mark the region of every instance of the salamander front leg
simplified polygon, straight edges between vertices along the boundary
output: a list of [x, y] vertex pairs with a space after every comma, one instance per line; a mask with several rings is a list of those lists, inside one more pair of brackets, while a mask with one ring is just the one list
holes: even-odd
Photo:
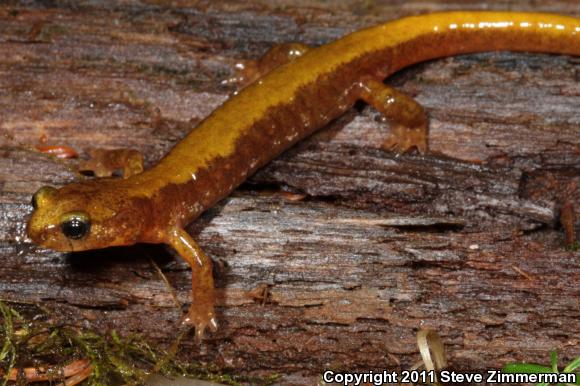
[[214, 285], [212, 273], [212, 264], [211, 260], [185, 230], [177, 228], [170, 232], [167, 242], [186, 260], [191, 267], [192, 271], [192, 303], [190, 307], [186, 318], [184, 322], [190, 324], [195, 327], [196, 339], [200, 341], [207, 327], [214, 332], [217, 328], [217, 323], [215, 318], [214, 305], [215, 298], [214, 291]]
[[79, 172], [92, 172], [95, 177], [112, 177], [117, 170], [121, 170], [123, 178], [128, 178], [132, 176], [143, 172], [143, 156], [139, 151], [131, 149], [107, 149], [93, 148], [87, 150], [90, 160], [82, 160], [79, 164]]
[[363, 80], [360, 84], [358, 97], [372, 106], [386, 117], [391, 123], [392, 132], [390, 138], [384, 143], [382, 147], [387, 150], [391, 150], [399, 153], [403, 153], [415, 148], [423, 154], [428, 152], [428, 118], [422, 106], [412, 98], [407, 95], [380, 82], [373, 80]]

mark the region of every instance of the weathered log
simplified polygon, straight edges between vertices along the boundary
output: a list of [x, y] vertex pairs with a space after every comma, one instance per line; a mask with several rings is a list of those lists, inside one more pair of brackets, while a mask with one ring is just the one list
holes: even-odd
[[[565, 234], [560, 225], [560, 208], [566, 205], [577, 230], [580, 202], [580, 92], [578, 59], [564, 56], [494, 53], [443, 59], [411, 67], [387, 81], [414, 96], [426, 107], [431, 119], [431, 154], [397, 156], [379, 149], [388, 132], [375, 111], [361, 105], [280, 157], [189, 227], [191, 232], [216, 262], [220, 330], [198, 347], [192, 339], [185, 339], [179, 357], [200, 360], [234, 373], [254, 375], [283, 374], [282, 383], [313, 383], [325, 368], [391, 370], [408, 367], [419, 359], [414, 339], [417, 329], [430, 326], [442, 336], [453, 368], [480, 372], [513, 361], [546, 362], [549, 350], [556, 348], [564, 362], [578, 356], [580, 320], [580, 254], [564, 248]], [[75, 160], [56, 161], [33, 148], [45, 137], [48, 144], [71, 146], [81, 152], [96, 147], [140, 149], [150, 166], [234, 90], [220, 82], [230, 76], [236, 60], [257, 57], [276, 42], [299, 41], [314, 45], [328, 42], [354, 29], [412, 13], [446, 9], [439, 2], [364, 7], [355, 1], [333, 9], [326, 1], [284, 7], [258, 2], [248, 6], [229, 1], [167, 6], [153, 2], [118, 5], [114, 2], [79, 2], [58, 4], [38, 2], [0, 4], [0, 128], [2, 132], [0, 166], [0, 298], [40, 303], [60, 319], [100, 331], [115, 329], [122, 334], [137, 332], [164, 346], [174, 338], [181, 311], [153, 265], [159, 265], [183, 305], [189, 303], [189, 272], [185, 263], [162, 247], [139, 246], [67, 255], [34, 247], [24, 234], [31, 193], [44, 184], [59, 186], [79, 178]], [[542, 11], [579, 14], [579, 5], [573, 2], [543, 2]]]

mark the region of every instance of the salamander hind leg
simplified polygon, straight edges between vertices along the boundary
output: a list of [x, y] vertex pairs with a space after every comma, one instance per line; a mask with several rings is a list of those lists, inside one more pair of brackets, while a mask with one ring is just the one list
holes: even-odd
[[411, 97], [378, 81], [369, 79], [361, 81], [357, 90], [359, 94], [358, 97], [373, 107], [381, 113], [390, 121], [391, 131], [390, 137], [382, 146], [384, 149], [402, 153], [415, 149], [424, 154], [428, 152], [428, 118], [422, 106]]
[[276, 68], [282, 65], [290, 62], [301, 56], [311, 48], [309, 46], [299, 43], [284, 43], [276, 45], [271, 48], [260, 58], [256, 60], [247, 60], [236, 64], [237, 73], [235, 77], [229, 80], [231, 82], [236, 83], [242, 88], [252, 83], [270, 72]]
[[184, 322], [195, 327], [196, 340], [201, 340], [207, 327], [212, 331], [217, 330], [217, 325], [214, 308], [215, 297], [214, 290], [214, 283], [212, 273], [212, 264], [211, 260], [185, 230], [177, 228], [169, 232], [167, 243], [171, 245], [191, 267], [192, 271], [192, 303]]

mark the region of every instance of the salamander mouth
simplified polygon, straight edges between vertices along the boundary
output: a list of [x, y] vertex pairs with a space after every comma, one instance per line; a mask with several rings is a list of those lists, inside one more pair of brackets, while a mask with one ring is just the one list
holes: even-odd
[[27, 225], [27, 231], [28, 235], [34, 244], [41, 246], [44, 248], [55, 250], [61, 252], [70, 252], [78, 250], [69, 240], [64, 239], [58, 234], [59, 230], [57, 226], [52, 226], [41, 228], [37, 227], [34, 223], [34, 218], [31, 218]]
[[45, 232], [39, 231], [34, 225], [34, 216], [29, 219], [29, 220], [27, 224], [27, 233], [32, 242], [39, 245], [42, 245], [46, 237]]

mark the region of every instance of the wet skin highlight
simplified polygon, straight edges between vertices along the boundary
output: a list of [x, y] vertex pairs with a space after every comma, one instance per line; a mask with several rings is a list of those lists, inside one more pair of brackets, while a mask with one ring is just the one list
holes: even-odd
[[465, 53], [501, 50], [580, 55], [580, 19], [552, 14], [504, 12], [446, 12], [404, 18], [355, 32], [327, 45], [312, 48], [299, 44], [289, 44], [275, 47], [246, 74], [246, 81], [254, 81], [218, 108], [183, 139], [153, 168], [124, 179], [100, 178], [67, 185], [61, 188], [43, 187], [33, 197], [34, 211], [28, 223], [28, 235], [37, 245], [60, 251], [77, 251], [143, 243], [165, 243], [175, 249], [192, 267], [192, 304], [185, 320], [195, 328], [197, 337], [201, 339], [206, 328], [213, 330], [217, 327], [214, 310], [214, 291], [211, 261], [183, 228], [204, 211], [226, 196], [259, 168], [299, 141], [342, 114], [360, 100], [372, 105], [390, 121], [391, 136], [382, 147], [399, 152], [415, 149], [423, 153], [428, 152], [428, 120], [421, 106], [410, 97], [381, 83], [385, 78], [404, 67], [426, 60]]

